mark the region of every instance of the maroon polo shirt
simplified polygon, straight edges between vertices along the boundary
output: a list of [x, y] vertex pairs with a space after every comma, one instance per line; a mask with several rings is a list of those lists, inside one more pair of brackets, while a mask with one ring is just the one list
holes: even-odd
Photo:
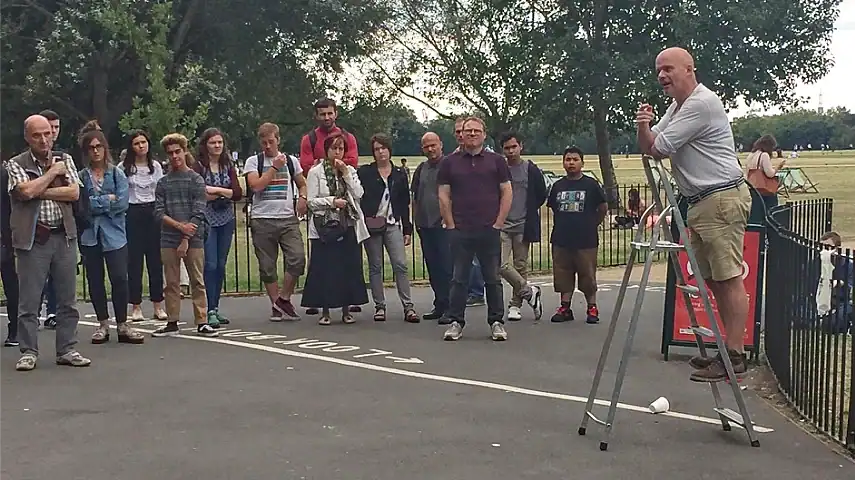
[[452, 215], [457, 229], [467, 230], [491, 227], [496, 221], [500, 204], [500, 184], [510, 182], [510, 172], [505, 158], [494, 152], [484, 150], [474, 155], [464, 151], [457, 151], [447, 156], [441, 163], [437, 178], [438, 185], [449, 185], [451, 189]]

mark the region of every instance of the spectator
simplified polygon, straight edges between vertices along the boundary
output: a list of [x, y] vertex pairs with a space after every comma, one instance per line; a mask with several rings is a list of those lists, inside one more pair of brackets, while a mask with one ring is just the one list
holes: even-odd
[[128, 205], [126, 228], [128, 243], [128, 269], [129, 301], [131, 308], [129, 319], [136, 322], [145, 320], [141, 309], [143, 272], [144, 264], [148, 275], [149, 297], [152, 303], [154, 319], [162, 321], [167, 320], [167, 315], [163, 308], [163, 268], [160, 245], [161, 223], [154, 217], [155, 189], [158, 182], [163, 176], [161, 163], [153, 158], [149, 134], [141, 130], [134, 130], [127, 137], [127, 151], [133, 153], [124, 157], [120, 167], [128, 179]]
[[343, 135], [334, 133], [324, 139], [324, 147], [327, 153], [324, 161], [311, 168], [307, 180], [309, 219], [308, 234], [311, 241], [311, 257], [302, 300], [302, 306], [322, 309], [319, 325], [331, 324], [329, 309], [342, 308], [342, 322], [346, 324], [354, 323], [349, 306], [366, 304], [368, 300], [363, 278], [362, 256], [359, 244], [370, 236], [360, 206], [363, 190], [355, 169], [342, 161], [346, 150], [346, 141]]
[[112, 165], [109, 146], [103, 132], [95, 130], [84, 135], [81, 141], [87, 152], [88, 167], [80, 171], [80, 178], [83, 184], [83, 194], [88, 195], [92, 224], [80, 234], [80, 247], [89, 288], [89, 295], [99, 324], [91, 338], [93, 344], [108, 343], [110, 335], [104, 265], [105, 261], [111, 285], [111, 295], [117, 328], [118, 343], [143, 344], [144, 336], [139, 332], [132, 329], [127, 321], [128, 289], [128, 253], [126, 231], [126, 212], [128, 208], [128, 184], [124, 173]]
[[194, 162], [188, 151], [187, 138], [177, 132], [165, 136], [160, 142], [170, 161], [169, 172], [158, 182], [155, 192], [155, 218], [162, 223], [161, 238], [161, 256], [165, 270], [166, 284], [164, 293], [168, 320], [166, 325], [152, 332], [154, 338], [179, 335], [178, 324], [181, 310], [180, 265], [184, 262], [189, 276], [194, 318], [198, 335], [208, 337], [218, 337], [216, 330], [207, 323], [207, 302], [203, 276], [204, 260], [204, 241], [206, 233], [205, 207], [206, 203], [204, 179], [189, 167]]
[[584, 160], [583, 153], [579, 148], [571, 146], [566, 149], [563, 156], [563, 165], [567, 175], [555, 183], [551, 188], [547, 205], [553, 212], [554, 222], [550, 240], [552, 244], [553, 270], [553, 283], [555, 291], [560, 294], [560, 305], [550, 321], [557, 322], [573, 321], [574, 317], [571, 307], [572, 296], [577, 286], [584, 295], [587, 303], [586, 322], [593, 325], [600, 321], [596, 299], [597, 285], [596, 276], [598, 253], [598, 228], [608, 212], [608, 206], [604, 192], [596, 180], [583, 174]]
[[[45, 313], [44, 328], [52, 330], [56, 328], [56, 321], [57, 303], [56, 296], [51, 274], [49, 274], [42, 296], [42, 301], [45, 305]], [[61, 123], [59, 115], [52, 110], [46, 109], [38, 114], [47, 119], [51, 127], [51, 134], [53, 141], [52, 151], [57, 152], [63, 152], [58, 147], [57, 141], [61, 130]]]
[[437, 320], [440, 325], [450, 324], [450, 320], [445, 315], [449, 305], [449, 296], [453, 265], [451, 255], [448, 231], [443, 227], [438, 192], [437, 176], [441, 162], [444, 158], [442, 151], [444, 147], [439, 136], [433, 132], [426, 132], [421, 140], [422, 149], [428, 159], [416, 167], [411, 187], [413, 194], [413, 212], [414, 222], [419, 234], [423, 257], [428, 273], [430, 284], [434, 294], [433, 310], [422, 317], [426, 320]]
[[7, 334], [3, 347], [15, 347], [20, 345], [17, 339], [18, 323], [19, 281], [16, 270], [14, 249], [12, 245], [12, 236], [10, 223], [11, 209], [9, 190], [9, 175], [3, 162], [0, 166], [0, 270], [6, 302], [8, 325]]
[[318, 101], [314, 104], [315, 120], [320, 125], [302, 137], [300, 151], [300, 163], [303, 171], [307, 172], [319, 161], [326, 158], [326, 153], [324, 149], [324, 142], [327, 136], [338, 133], [342, 135], [346, 143], [346, 151], [343, 160], [346, 164], [356, 168], [358, 164], [358, 146], [355, 136], [336, 125], [338, 114], [337, 106], [334, 100], [326, 98]]
[[364, 191], [360, 204], [370, 236], [364, 243], [369, 265], [369, 279], [372, 296], [375, 304], [374, 321], [386, 321], [386, 307], [383, 277], [383, 250], [388, 251], [398, 295], [403, 305], [404, 320], [410, 323], [418, 323], [421, 319], [416, 312], [411, 298], [406, 247], [410, 245], [412, 230], [410, 219], [410, 198], [408, 177], [402, 168], [396, 167], [391, 163], [391, 140], [387, 135], [377, 134], [372, 137], [370, 141], [375, 162], [359, 168], [357, 172]]
[[18, 338], [22, 355], [16, 365], [16, 370], [27, 371], [35, 369], [38, 355], [38, 314], [42, 291], [49, 273], [53, 275], [57, 298], [56, 359], [57, 364], [78, 367], [90, 366], [91, 361], [76, 351], [79, 314], [75, 307], [76, 299], [77, 229], [71, 204], [79, 199], [80, 185], [73, 159], [69, 155], [53, 156], [51, 149], [53, 142], [50, 123], [43, 116], [35, 115], [26, 119], [24, 126], [26, 140], [31, 148], [9, 160], [7, 164], [11, 202], [10, 226], [18, 270], [28, 274], [20, 276], [19, 317]]
[[508, 339], [504, 324], [503, 291], [498, 269], [501, 253], [500, 231], [504, 226], [512, 202], [512, 190], [508, 165], [502, 156], [484, 149], [486, 130], [484, 122], [477, 117], [470, 117], [463, 122], [464, 148], [448, 156], [441, 164], [438, 176], [440, 207], [445, 226], [450, 232], [450, 241], [454, 265], [448, 316], [452, 321], [444, 336], [445, 340], [455, 341], [461, 337], [465, 324], [465, 311], [468, 286], [473, 259], [478, 258], [484, 275], [488, 307], [487, 318], [493, 340], [502, 341]]
[[234, 202], [242, 199], [242, 189], [222, 132], [214, 127], [205, 130], [199, 140], [197, 161], [193, 165], [194, 170], [204, 179], [206, 186], [206, 205], [205, 214], [209, 229], [208, 235], [204, 246], [204, 280], [208, 307], [207, 323], [216, 329], [221, 324], [229, 324], [230, 320], [219, 312], [219, 302], [226, 273], [226, 265], [236, 224]]
[[[830, 305], [831, 309], [821, 320], [823, 324], [823, 330], [829, 333], [838, 334], [845, 334], [851, 330], [855, 308], [853, 304], [853, 290], [855, 282], [855, 265], [853, 265], [853, 259], [843, 255], [833, 255], [834, 268], [831, 279], [832, 283]], [[820, 242], [827, 248], [837, 250], [841, 248], [842, 238], [838, 233], [831, 231], [821, 235]]]
[[760, 195], [767, 211], [778, 205], [777, 191], [779, 183], [777, 177], [777, 171], [785, 166], [787, 160], [782, 158], [774, 167], [771, 159], [777, 145], [775, 137], [771, 135], [763, 135], [752, 145], [752, 150], [747, 159], [748, 181], [757, 191]]
[[[253, 192], [250, 225], [255, 254], [258, 260], [260, 276], [271, 303], [270, 321], [279, 322], [286, 318], [292, 320], [299, 319], [291, 299], [299, 277], [304, 274], [306, 262], [303, 240], [298, 215], [304, 215], [307, 210], [307, 190], [302, 168], [297, 158], [279, 152], [279, 127], [272, 123], [263, 123], [258, 130], [258, 137], [263, 153], [247, 158], [244, 169], [247, 185]], [[277, 264], [280, 248], [282, 252], [285, 268], [281, 289], [278, 284]], [[299, 191], [299, 200], [294, 201], [294, 190]]]

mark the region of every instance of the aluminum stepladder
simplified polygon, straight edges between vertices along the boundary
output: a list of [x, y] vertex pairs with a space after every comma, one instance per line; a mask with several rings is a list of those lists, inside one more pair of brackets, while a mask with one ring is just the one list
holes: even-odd
[[[695, 255], [691, 248], [675, 242], [666, 219], [672, 215], [681, 239], [687, 244], [687, 230], [679, 208], [669, 174], [660, 161], [644, 156], [642, 160], [647, 180], [652, 192], [653, 202], [643, 213], [634, 239], [631, 243], [631, 251], [591, 387], [578, 433], [586, 435], [588, 421], [592, 420], [605, 427], [604, 437], [600, 443], [600, 451], [607, 450], [630, 354], [653, 262], [653, 251], [667, 251], [676, 274], [677, 287], [682, 293], [701, 356], [708, 357], [703, 338], [714, 338], [719, 352], [727, 352], [717, 321], [710, 322], [710, 328], [699, 326], [691, 300], [693, 296], [701, 298], [708, 319], [715, 319], [707, 287], [703, 279], [697, 276], [697, 286], [688, 285], [678, 262], [679, 252], [684, 251], [693, 272], [699, 271]], [[609, 405], [607, 417], [604, 421], [593, 414], [593, 407], [619, 319], [626, 292], [631, 280], [631, 274], [639, 251], [646, 251], [647, 255], [639, 285]], [[739, 413], [723, 406], [718, 384], [710, 383], [715, 406], [713, 410], [718, 414], [724, 431], [731, 431], [731, 422], [745, 429], [752, 446], [759, 447], [759, 442], [728, 354], [721, 354]], [[656, 212], [661, 212], [658, 220], [654, 222], [649, 241], [645, 239], [645, 227], [648, 218]], [[668, 204], [663, 206], [659, 189], [664, 189]]]

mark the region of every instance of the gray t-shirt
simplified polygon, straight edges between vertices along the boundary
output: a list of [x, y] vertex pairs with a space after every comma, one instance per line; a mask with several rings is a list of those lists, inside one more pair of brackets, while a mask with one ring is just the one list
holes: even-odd
[[672, 103], [661, 120], [651, 130], [657, 135], [653, 146], [660, 154], [670, 157], [674, 178], [682, 194], [686, 196], [694, 196], [708, 190], [735, 182], [744, 177], [738, 158], [730, 123], [723, 105], [718, 96], [704, 85], [699, 84], [678, 110], [676, 102]]
[[503, 229], [505, 232], [515, 234], [524, 232], [527, 209], [526, 207], [527, 201], [528, 175], [529, 162], [523, 159], [518, 165], [509, 165], [513, 195], [510, 209]]

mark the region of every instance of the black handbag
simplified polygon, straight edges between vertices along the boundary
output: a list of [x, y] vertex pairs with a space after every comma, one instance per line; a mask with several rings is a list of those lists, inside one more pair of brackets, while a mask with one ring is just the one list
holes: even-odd
[[334, 243], [342, 240], [348, 227], [342, 218], [342, 210], [336, 208], [327, 210], [321, 214], [313, 214], [312, 218], [321, 243]]
[[227, 197], [220, 196], [210, 202], [212, 210], [219, 211], [227, 210], [231, 206], [231, 202]]

